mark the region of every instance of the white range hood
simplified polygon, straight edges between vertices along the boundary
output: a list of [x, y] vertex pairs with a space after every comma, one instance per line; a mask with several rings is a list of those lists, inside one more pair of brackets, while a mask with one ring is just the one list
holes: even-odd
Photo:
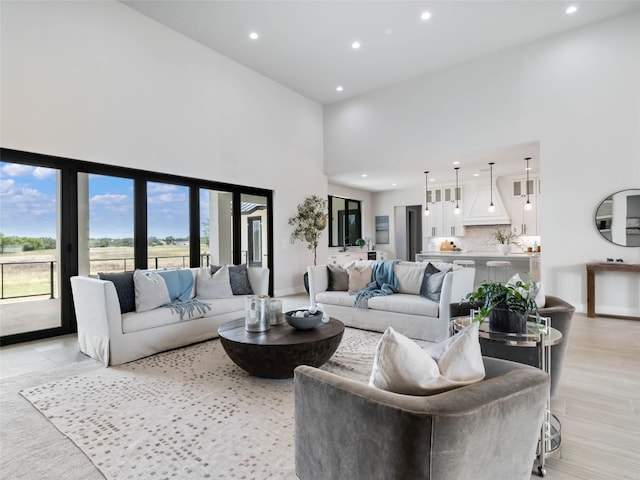
[[491, 189], [487, 186], [475, 186], [472, 188], [465, 188], [464, 197], [462, 225], [488, 225], [511, 224], [511, 220], [507, 214], [498, 190], [494, 186], [493, 193], [493, 203], [495, 207], [495, 212], [489, 212], [488, 208], [491, 202]]

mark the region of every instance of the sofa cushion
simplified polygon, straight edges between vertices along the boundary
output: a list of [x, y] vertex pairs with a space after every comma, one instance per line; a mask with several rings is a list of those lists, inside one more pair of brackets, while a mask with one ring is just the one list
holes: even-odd
[[407, 294], [402, 294], [398, 293], [393, 295], [372, 297], [368, 301], [368, 308], [376, 310], [431, 317], [438, 317], [439, 307], [439, 303], [430, 300], [417, 295]]
[[425, 267], [424, 263], [406, 262], [401, 262], [394, 265], [394, 271], [398, 284], [400, 293], [419, 295], [424, 275]]
[[165, 281], [171, 300], [172, 301], [176, 300], [183, 301], [189, 300], [192, 296], [194, 280], [193, 273], [188, 269], [169, 269], [167, 270], [158, 270], [156, 271]]
[[140, 270], [135, 270], [133, 275], [135, 294], [135, 309], [138, 313], [155, 309], [160, 306], [171, 302], [166, 284], [163, 278], [157, 272], [153, 271], [144, 273]]
[[369, 384], [375, 387], [400, 394], [415, 395], [431, 395], [480, 381], [485, 375], [478, 335], [478, 323], [474, 322], [456, 335], [440, 343], [424, 349], [407, 337], [394, 331], [391, 327], [387, 328], [378, 345]]
[[367, 287], [371, 283], [372, 279], [372, 268], [370, 264], [360, 269], [355, 265], [346, 268], [349, 277], [348, 290], [349, 294], [353, 294]]
[[207, 268], [200, 268], [198, 272], [196, 284], [196, 291], [198, 299], [214, 299], [232, 297], [233, 293], [230, 283], [230, 276], [228, 266], [224, 265], [212, 274], [211, 269]]
[[[533, 287], [529, 294], [534, 300], [538, 309], [545, 307], [546, 301], [546, 297], [545, 292], [543, 286], [541, 282], [533, 282]], [[519, 281], [523, 283], [528, 283], [521, 280], [519, 274], [515, 274], [507, 283], [515, 286]], [[526, 296], [526, 292], [522, 289], [520, 289], [522, 294]]]
[[349, 284], [349, 276], [346, 270], [338, 266], [332, 265], [327, 265], [328, 273], [328, 291], [347, 291]]
[[424, 271], [424, 273], [421, 287], [419, 292], [420, 296], [436, 302], [440, 301], [442, 287], [444, 278], [451, 269], [449, 266], [439, 269], [429, 262]]
[[99, 278], [102, 280], [111, 281], [114, 285], [119, 300], [121, 313], [134, 312], [136, 308], [135, 301], [135, 291], [133, 277], [134, 271], [128, 272], [106, 273], [98, 273]]
[[[230, 280], [230, 285], [234, 295], [251, 295], [254, 293], [248, 278], [247, 267], [245, 263], [241, 265], [228, 265]], [[216, 273], [221, 267], [212, 264], [211, 269], [212, 273]]]
[[345, 291], [324, 291], [316, 294], [315, 302], [323, 304], [343, 306], [348, 307], [353, 307], [354, 301], [354, 297], [350, 295]]

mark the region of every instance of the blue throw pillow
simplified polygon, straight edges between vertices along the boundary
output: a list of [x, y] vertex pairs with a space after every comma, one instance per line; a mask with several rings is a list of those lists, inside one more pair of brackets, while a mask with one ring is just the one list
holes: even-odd
[[430, 263], [429, 262], [426, 268], [420, 290], [420, 296], [436, 302], [440, 301], [442, 285], [445, 276], [451, 269], [447, 268], [440, 270]]
[[171, 301], [177, 300], [182, 301], [189, 300], [193, 286], [193, 275], [190, 269], [179, 269], [177, 270], [158, 270], [157, 273], [165, 280]]
[[114, 284], [120, 304], [121, 313], [126, 313], [135, 311], [135, 293], [133, 277], [134, 272], [101, 273], [97, 273], [100, 279], [110, 281]]

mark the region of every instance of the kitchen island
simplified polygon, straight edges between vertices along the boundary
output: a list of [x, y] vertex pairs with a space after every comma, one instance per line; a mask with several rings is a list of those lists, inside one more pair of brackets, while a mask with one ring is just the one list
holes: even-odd
[[416, 255], [416, 262], [432, 261], [452, 263], [456, 259], [475, 260], [476, 275], [474, 283], [476, 287], [488, 279], [488, 270], [486, 264], [487, 261], [498, 260], [506, 260], [511, 262], [511, 269], [509, 273], [509, 278], [517, 273], [523, 281], [529, 281], [529, 276], [530, 272], [535, 281], [540, 282], [540, 253], [515, 252], [503, 255], [496, 251], [470, 251], [465, 252], [439, 251], [435, 252], [422, 252]]

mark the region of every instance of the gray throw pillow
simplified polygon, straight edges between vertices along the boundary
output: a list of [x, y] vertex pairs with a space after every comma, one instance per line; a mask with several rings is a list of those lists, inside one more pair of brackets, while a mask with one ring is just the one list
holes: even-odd
[[444, 278], [451, 268], [445, 268], [440, 270], [430, 263], [426, 267], [420, 291], [420, 296], [436, 302], [440, 302], [441, 291]]
[[[234, 295], [253, 295], [253, 291], [250, 283], [248, 277], [247, 267], [245, 263], [241, 265], [228, 265], [231, 289]], [[211, 268], [212, 273], [215, 273], [222, 267], [218, 266], [212, 265]]]
[[328, 273], [328, 291], [347, 291], [349, 284], [349, 276], [346, 270], [338, 266], [332, 265], [327, 265]]
[[98, 273], [99, 279], [110, 281], [114, 284], [120, 304], [121, 313], [131, 312], [135, 311], [135, 294], [133, 276], [134, 272], [102, 273]]

